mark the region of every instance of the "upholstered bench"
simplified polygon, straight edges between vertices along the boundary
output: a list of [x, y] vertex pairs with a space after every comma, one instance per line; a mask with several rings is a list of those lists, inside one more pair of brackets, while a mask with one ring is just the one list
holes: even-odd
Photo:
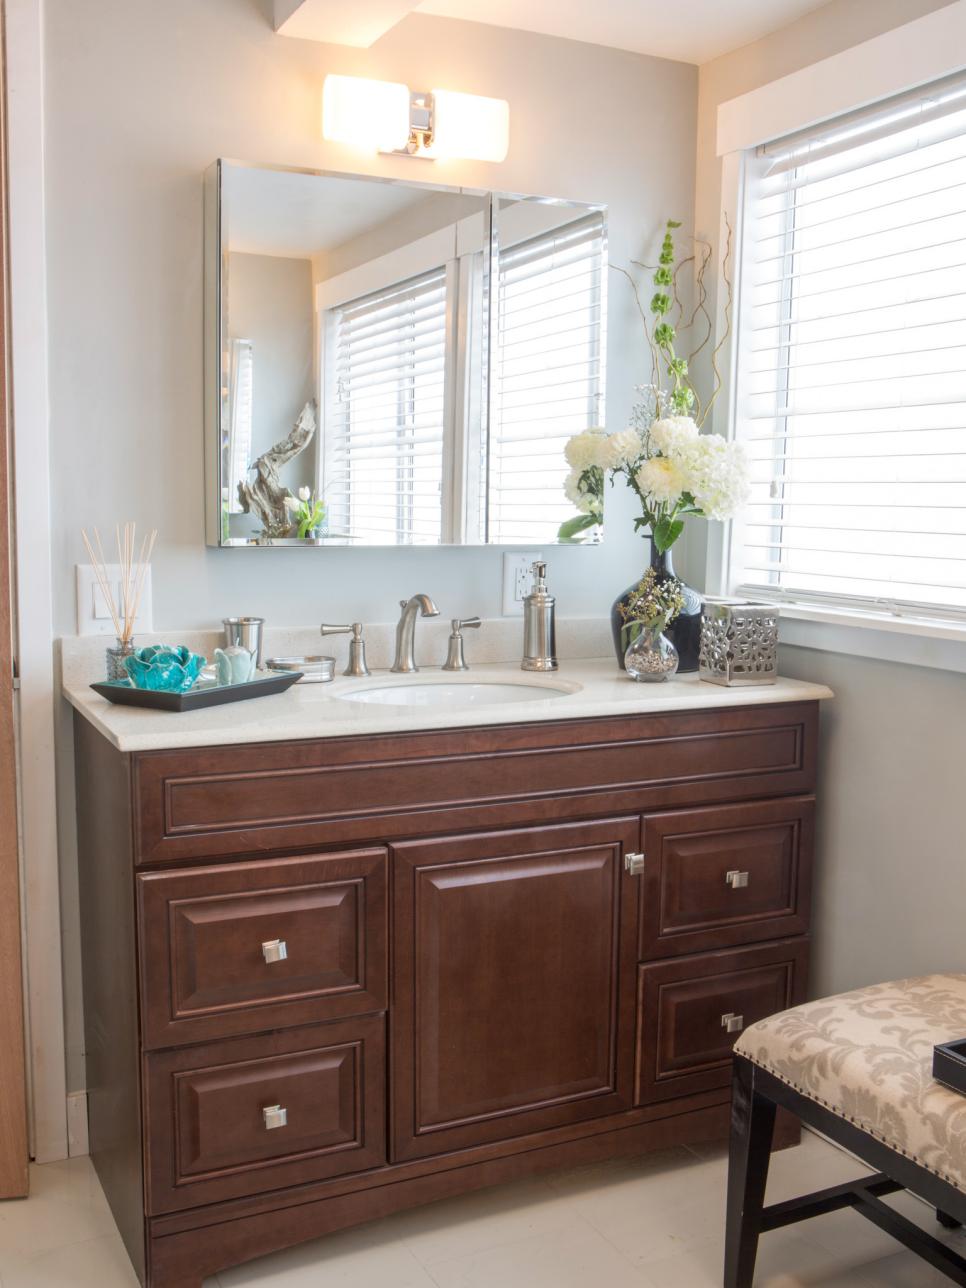
[[[882, 1202], [882, 1196], [906, 1188], [932, 1204], [944, 1226], [966, 1223], [966, 1097], [937, 1083], [932, 1076], [933, 1045], [966, 1036], [966, 974], [938, 974], [864, 988], [793, 1008], [750, 1026], [736, 1043], [727, 1209], [724, 1288], [751, 1288], [760, 1233], [850, 1206], [962, 1285], [966, 1285], [966, 1260]], [[775, 1115], [779, 1105], [859, 1157], [877, 1174], [765, 1208], [764, 1197]]]

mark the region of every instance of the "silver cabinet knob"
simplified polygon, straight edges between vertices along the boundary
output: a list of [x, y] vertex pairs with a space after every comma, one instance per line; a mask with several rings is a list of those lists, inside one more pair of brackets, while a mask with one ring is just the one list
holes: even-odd
[[740, 1032], [744, 1026], [743, 1015], [731, 1013], [727, 1013], [721, 1016], [721, 1025], [729, 1034]]
[[278, 1104], [268, 1107], [264, 1107], [262, 1111], [265, 1129], [270, 1130], [283, 1127], [287, 1125], [287, 1109]]
[[749, 873], [745, 871], [734, 870], [730, 870], [726, 873], [725, 880], [727, 885], [734, 889], [744, 888], [748, 886], [749, 882]]
[[281, 961], [287, 959], [287, 946], [286, 941], [278, 939], [266, 941], [261, 944], [263, 957], [266, 963], [271, 963]]

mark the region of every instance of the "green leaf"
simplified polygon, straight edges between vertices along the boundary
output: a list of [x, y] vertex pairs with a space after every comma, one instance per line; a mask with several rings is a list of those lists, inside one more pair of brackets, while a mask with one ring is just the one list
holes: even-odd
[[681, 221], [676, 221], [668, 218], [667, 223], [667, 227], [670, 229], [676, 229], [682, 227]]
[[684, 525], [683, 521], [679, 519], [664, 518], [655, 523], [652, 529], [652, 535], [656, 549], [660, 553], [665, 553], [680, 536], [683, 531]]
[[579, 514], [561, 524], [558, 530], [557, 537], [559, 541], [566, 542], [573, 541], [577, 534], [595, 525], [598, 521], [593, 514]]

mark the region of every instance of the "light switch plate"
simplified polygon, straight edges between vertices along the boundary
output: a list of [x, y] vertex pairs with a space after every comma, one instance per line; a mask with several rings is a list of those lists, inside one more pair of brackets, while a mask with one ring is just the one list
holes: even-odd
[[[110, 612], [91, 565], [76, 565], [76, 614], [77, 634], [81, 636], [101, 635], [114, 637], [115, 631]], [[135, 634], [152, 631], [152, 570], [149, 566], [146, 573], [138, 616], [135, 623]], [[121, 570], [119, 565], [108, 565], [106, 570], [114, 597], [117, 602]]]
[[531, 552], [503, 552], [502, 608], [502, 616], [521, 616], [523, 612], [523, 601], [532, 588], [532, 579], [531, 566], [533, 562], [542, 560], [543, 556], [539, 551]]

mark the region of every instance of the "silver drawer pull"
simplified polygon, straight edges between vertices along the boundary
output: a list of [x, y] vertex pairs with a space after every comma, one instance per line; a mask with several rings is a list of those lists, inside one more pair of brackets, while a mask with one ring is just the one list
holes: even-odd
[[727, 1013], [721, 1016], [721, 1025], [729, 1034], [739, 1032], [743, 1029], [744, 1025], [743, 1015], [731, 1013]]
[[645, 869], [645, 856], [643, 853], [631, 852], [625, 853], [625, 869], [631, 875], [639, 875], [643, 873]]
[[281, 961], [287, 959], [287, 946], [286, 941], [278, 939], [266, 941], [261, 944], [263, 957], [266, 963], [271, 963]]
[[271, 1106], [262, 1109], [265, 1128], [269, 1130], [283, 1127], [287, 1125], [287, 1109], [278, 1104]]
[[744, 888], [748, 886], [749, 882], [749, 873], [745, 871], [731, 870], [726, 873], [725, 880], [727, 885], [734, 889]]

